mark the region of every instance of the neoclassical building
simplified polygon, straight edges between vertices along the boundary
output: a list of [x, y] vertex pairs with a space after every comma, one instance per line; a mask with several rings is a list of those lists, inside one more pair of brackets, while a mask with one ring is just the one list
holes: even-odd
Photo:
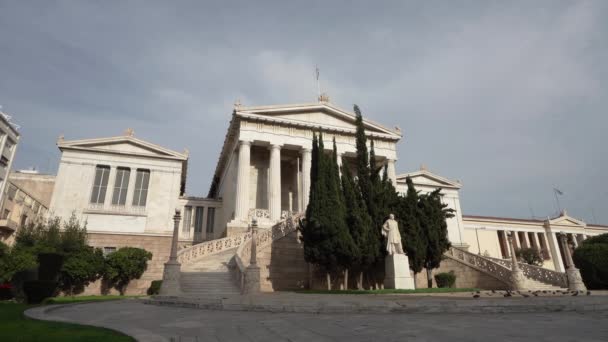
[[[123, 246], [141, 247], [151, 251], [154, 256], [145, 275], [129, 287], [129, 293], [144, 293], [150, 281], [162, 278], [163, 264], [169, 256], [175, 208], [180, 210], [177, 259], [182, 265], [181, 292], [192, 295], [236, 293], [242, 290], [245, 269], [251, 262], [251, 221], [256, 218], [260, 230], [256, 262], [261, 268], [262, 290], [269, 291], [317, 286], [314, 271], [305, 263], [294, 223], [307, 206], [310, 183], [311, 150], [313, 133], [322, 133], [328, 153], [335, 138], [340, 162], [355, 167], [355, 115], [335, 106], [324, 97], [316, 103], [247, 107], [237, 103], [234, 107], [207, 197], [185, 194], [189, 152], [176, 152], [137, 138], [130, 129], [123, 136], [69, 141], [60, 137], [57, 144], [62, 154], [49, 211], [66, 219], [73, 214], [87, 222], [90, 244], [110, 253]], [[405, 179], [410, 177], [419, 191], [428, 192], [441, 187], [444, 202], [457, 213], [448, 223], [448, 236], [454, 248], [445, 267], [469, 267], [477, 272], [473, 279], [461, 279], [460, 286], [493, 288], [508, 287], [504, 274], [494, 274], [478, 265], [485, 263], [506, 263], [510, 255], [505, 232], [515, 232], [517, 247], [536, 246], [545, 257], [543, 277], [559, 277], [564, 268], [564, 251], [558, 241], [556, 233], [568, 233], [574, 245], [588, 236], [608, 232], [608, 226], [590, 225], [566, 215], [546, 220], [528, 220], [462, 215], [459, 193], [463, 184], [432, 173], [426, 169], [402, 174], [396, 173], [397, 145], [402, 138], [402, 131], [364, 119], [368, 141], [374, 140], [377, 166], [386, 165], [389, 177], [399, 192], [406, 192]]]

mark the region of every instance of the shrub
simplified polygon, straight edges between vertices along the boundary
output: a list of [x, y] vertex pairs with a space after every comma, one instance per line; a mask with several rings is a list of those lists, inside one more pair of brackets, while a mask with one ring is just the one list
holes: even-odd
[[539, 266], [543, 266], [543, 259], [539, 250], [533, 247], [531, 248], [520, 248], [515, 251], [516, 256], [519, 261], [530, 265]]
[[0, 283], [9, 282], [13, 279], [14, 275], [22, 271], [34, 268], [38, 265], [37, 264], [36, 257], [31, 253], [27, 251], [13, 248], [8, 253], [6, 249], [0, 257]]
[[83, 291], [85, 286], [101, 277], [103, 273], [105, 265], [105, 260], [101, 249], [87, 246], [69, 255], [64, 263], [60, 273], [60, 285], [61, 289], [72, 295]]
[[106, 266], [104, 272], [104, 278], [110, 286], [116, 287], [123, 296], [128, 284], [131, 280], [140, 278], [141, 276], [147, 268], [147, 261], [152, 259], [152, 253], [149, 252], [143, 249], [131, 247], [123, 247], [108, 256], [106, 260]]
[[435, 275], [435, 280], [438, 288], [452, 288], [455, 286], [456, 276], [453, 271], [449, 271], [451, 272], [447, 272], [439, 273]]
[[160, 289], [162, 285], [162, 280], [154, 280], [153, 282], [152, 280], [150, 287], [148, 288], [147, 293], [149, 295], [158, 295], [160, 291]]
[[38, 261], [39, 265], [38, 274], [40, 280], [50, 280], [54, 281], [57, 280], [60, 271], [63, 263], [63, 255], [56, 253], [39, 253], [38, 256]]
[[58, 284], [56, 281], [48, 280], [33, 280], [24, 282], [23, 287], [28, 304], [37, 304], [42, 302], [46, 298], [55, 296], [56, 294]]
[[573, 259], [575, 265], [580, 271], [584, 282], [587, 288], [592, 289], [608, 289], [608, 234], [602, 234], [602, 235], [590, 238], [584, 241], [579, 247], [574, 250]]

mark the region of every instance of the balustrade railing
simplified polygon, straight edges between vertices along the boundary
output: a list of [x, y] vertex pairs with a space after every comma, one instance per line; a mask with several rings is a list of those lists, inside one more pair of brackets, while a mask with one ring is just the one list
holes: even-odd
[[[564, 288], [568, 287], [567, 275], [564, 273], [548, 269], [541, 267], [519, 262], [518, 265], [521, 270], [526, 277], [540, 282]], [[512, 269], [512, 262], [511, 260], [488, 257], [485, 257], [509, 269]]]
[[481, 256], [453, 247], [444, 254], [449, 258], [455, 259], [481, 271], [491, 275], [503, 282], [510, 285], [512, 282], [511, 269], [499, 263], [493, 261]]
[[203, 242], [178, 251], [178, 261], [183, 264], [184, 264], [204, 256], [219, 253], [239, 246], [244, 242], [251, 237], [251, 232], [247, 232], [234, 235], [229, 237]]
[[252, 208], [251, 210], [250, 208], [248, 215], [249, 221], [250, 221], [255, 218], [255, 219], [260, 220], [270, 220], [270, 213], [268, 209], [266, 209]]
[[[304, 217], [304, 213], [298, 213], [294, 215], [288, 214], [286, 218], [277, 223], [270, 229], [258, 229], [256, 244], [258, 253], [264, 248], [272, 244], [272, 242], [281, 238], [297, 230], [300, 219]], [[242, 290], [244, 288], [245, 276], [245, 270], [250, 263], [251, 255], [251, 235], [249, 235], [246, 242], [241, 243], [235, 254], [236, 274], [236, 281]]]

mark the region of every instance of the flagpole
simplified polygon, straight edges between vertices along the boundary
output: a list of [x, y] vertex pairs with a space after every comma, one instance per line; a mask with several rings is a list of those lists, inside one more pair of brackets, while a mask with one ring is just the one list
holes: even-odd
[[558, 209], [558, 213], [556, 214], [560, 215], [562, 211], [561, 208], [557, 193], [557, 189], [555, 187], [553, 190]]

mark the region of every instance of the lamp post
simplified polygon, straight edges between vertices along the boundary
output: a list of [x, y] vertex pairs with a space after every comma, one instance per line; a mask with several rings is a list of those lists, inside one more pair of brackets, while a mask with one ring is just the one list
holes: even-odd
[[560, 232], [558, 235], [562, 248], [565, 259], [564, 261], [566, 264], [566, 272], [568, 283], [568, 289], [572, 291], [585, 291], [587, 290], [582, 280], [579, 269], [576, 268], [573, 262], [570, 250], [567, 244], [567, 236], [564, 232]]
[[476, 238], [478, 246], [478, 255], [481, 255], [480, 243], [479, 239], [478, 232], [479, 229], [484, 230], [487, 228], [483, 227], [478, 227], [480, 228], [475, 228]]
[[514, 244], [514, 232], [511, 231], [507, 233], [508, 237], [510, 252], [511, 252], [512, 266], [512, 286], [514, 290], [521, 290], [525, 289], [526, 285], [526, 278], [522, 271], [519, 267], [517, 258], [515, 253]]
[[257, 264], [257, 231], [258, 229], [257, 220], [254, 218], [251, 225], [251, 251], [250, 262], [249, 266], [245, 269], [245, 279], [243, 293], [246, 294], [255, 294], [261, 292], [260, 275], [260, 268]]
[[174, 223], [172, 240], [171, 243], [171, 249], [169, 259], [164, 265], [163, 276], [163, 280], [159, 294], [167, 296], [175, 296], [181, 293], [180, 279], [181, 275], [181, 265], [177, 260], [177, 255], [179, 232], [179, 224], [181, 220], [181, 214], [179, 209], [176, 209], [173, 218]]

